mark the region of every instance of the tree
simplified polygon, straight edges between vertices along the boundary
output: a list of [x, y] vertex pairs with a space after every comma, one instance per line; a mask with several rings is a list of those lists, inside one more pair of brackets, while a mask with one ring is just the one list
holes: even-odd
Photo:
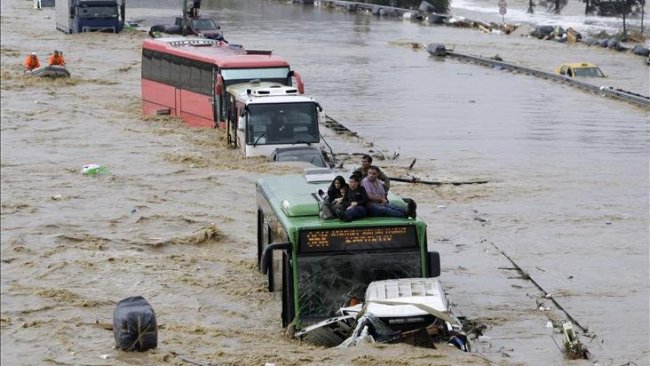
[[645, 0], [642, 0], [641, 7], [641, 29], [640, 31], [642, 35], [644, 32], [644, 22], [645, 4]]
[[[645, 0], [614, 0], [608, 1], [596, 0], [592, 0], [599, 16], [620, 16], [623, 21], [623, 35], [627, 36], [627, 26], [626, 21], [629, 16], [641, 13], [642, 17], [644, 12]], [[642, 23], [642, 29], [643, 27], [643, 21]]]
[[527, 13], [532, 14], [534, 13], [534, 9], [536, 6], [534, 0], [529, 0], [528, 6]]
[[599, 0], [580, 0], [585, 3], [585, 15], [593, 15], [596, 9], [596, 7], [595, 3]]
[[545, 1], [540, 1], [540, 4], [545, 5], [547, 9], [548, 12], [555, 14], [560, 14], [561, 10], [567, 5], [568, 1], [569, 0], [549, 0]]

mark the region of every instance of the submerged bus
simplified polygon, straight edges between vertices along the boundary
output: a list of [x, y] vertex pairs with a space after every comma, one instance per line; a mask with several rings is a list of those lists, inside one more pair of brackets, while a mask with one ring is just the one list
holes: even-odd
[[142, 51], [142, 62], [141, 85], [142, 111], [144, 115], [167, 114], [180, 117], [191, 127], [226, 127], [227, 120], [237, 118], [236, 109], [231, 107], [225, 90], [228, 86], [253, 80], [267, 81], [292, 87], [295, 79], [295, 87], [301, 95], [304, 89], [300, 74], [290, 69], [287, 61], [280, 57], [272, 55], [270, 51], [261, 51], [247, 50], [242, 47], [211, 39], [191, 37], [171, 37], [144, 40]]
[[[426, 230], [426, 224], [418, 219], [379, 217], [369, 217], [350, 222], [319, 219], [318, 189], [326, 190], [333, 177], [331, 173], [319, 175], [289, 175], [261, 177], [256, 183], [257, 215], [257, 242], [258, 262], [262, 273], [267, 275], [269, 291], [281, 293], [283, 327], [293, 323], [297, 330], [336, 315], [339, 310], [351, 298], [362, 299], [370, 282], [391, 279], [439, 277], [440, 271], [440, 260], [437, 252], [428, 252]], [[405, 201], [390, 192], [389, 198], [392, 203], [406, 205]]]

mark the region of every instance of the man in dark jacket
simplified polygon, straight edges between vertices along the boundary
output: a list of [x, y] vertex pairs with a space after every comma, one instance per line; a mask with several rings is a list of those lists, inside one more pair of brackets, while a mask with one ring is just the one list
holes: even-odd
[[368, 201], [368, 197], [366, 191], [360, 184], [360, 177], [354, 173], [349, 179], [348, 186], [349, 184], [349, 189], [346, 198], [343, 203], [346, 208], [337, 212], [337, 216], [342, 220], [348, 222], [357, 219], [365, 217], [367, 213], [366, 209], [366, 205]]
[[[365, 178], [368, 174], [368, 170], [372, 164], [373, 159], [369, 154], [364, 154], [361, 160], [361, 167], [357, 168], [353, 173], [361, 176], [361, 179]], [[377, 168], [378, 174], [378, 179], [383, 183], [386, 193], [390, 188], [390, 179], [381, 169]]]

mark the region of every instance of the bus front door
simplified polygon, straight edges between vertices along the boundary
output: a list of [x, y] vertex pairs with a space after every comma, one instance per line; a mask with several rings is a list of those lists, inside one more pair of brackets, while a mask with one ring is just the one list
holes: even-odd
[[237, 107], [233, 96], [229, 96], [229, 108], [228, 110], [226, 126], [227, 130], [227, 142], [229, 146], [236, 148], [237, 146], [237, 141], [236, 137], [237, 131], [237, 120], [238, 118]]

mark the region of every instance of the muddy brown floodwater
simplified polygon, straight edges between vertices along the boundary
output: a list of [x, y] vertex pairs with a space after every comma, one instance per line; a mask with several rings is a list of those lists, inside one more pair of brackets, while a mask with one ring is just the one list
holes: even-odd
[[[337, 152], [366, 152], [369, 144], [389, 153], [399, 147], [401, 158], [379, 163], [396, 176], [416, 157], [415, 174], [435, 180], [488, 179], [490, 184], [442, 187], [395, 185], [396, 192], [417, 199], [420, 215], [429, 225], [429, 244], [442, 253], [443, 280], [459, 312], [486, 326], [485, 336], [475, 342], [476, 352], [468, 354], [444, 344], [433, 350], [401, 345], [374, 344], [343, 350], [317, 348], [286, 338], [280, 323], [281, 300], [266, 291], [265, 279], [256, 270], [254, 183], [259, 175], [300, 172], [303, 168], [272, 164], [263, 158], [245, 159], [226, 147], [221, 129], [191, 130], [173, 118], [143, 118], [140, 114], [140, 48], [146, 32], [66, 35], [54, 30], [54, 9], [33, 10], [29, 1], [2, 1], [1, 90], [1, 362], [8, 365], [186, 365], [190, 364], [285, 365], [457, 365], [522, 364], [531, 365], [646, 364], [650, 356], [648, 327], [648, 111], [559, 85], [448, 60], [441, 62], [399, 44], [440, 41], [470, 48], [477, 54], [499, 53], [530, 66], [545, 67], [586, 55], [607, 69], [612, 85], [647, 94], [647, 68], [631, 56], [612, 57], [604, 51], [545, 44], [522, 38], [495, 38], [472, 31], [424, 27], [266, 1], [208, 1], [228, 40], [258, 49], [272, 49], [289, 60], [307, 81], [307, 92], [317, 97], [328, 113], [361, 134], [357, 140], [322, 131]], [[117, 301], [142, 294], [154, 307], [160, 327], [158, 348], [144, 353], [126, 353], [114, 350], [113, 332], [105, 329]], [[594, 355], [593, 361], [566, 361], [552, 340], [561, 338], [547, 323], [560, 324], [567, 319], [534, 285], [517, 275], [497, 248], [504, 250], [547, 289], [582, 324], [591, 330], [581, 338]], [[53, 49], [63, 49], [72, 79], [46, 80], [23, 76], [20, 64], [26, 53], [37, 50], [42, 61]], [[169, 18], [177, 14], [172, 1], [159, 6], [133, 0], [127, 18]], [[93, 177], [80, 174], [81, 165], [96, 162], [107, 167], [110, 174]]]

